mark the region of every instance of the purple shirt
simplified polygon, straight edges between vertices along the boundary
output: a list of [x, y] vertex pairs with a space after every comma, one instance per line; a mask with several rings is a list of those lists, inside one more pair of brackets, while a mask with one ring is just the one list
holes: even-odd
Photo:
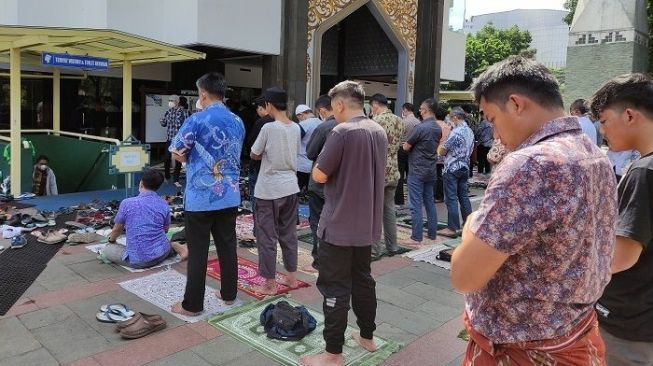
[[509, 343], [553, 339], [564, 335], [588, 315], [610, 279], [610, 266], [616, 239], [615, 228], [617, 206], [616, 185], [610, 163], [604, 153], [584, 135], [575, 117], [565, 117], [548, 122], [514, 151], [505, 156], [492, 175], [484, 198], [470, 227], [476, 236], [494, 248], [510, 256], [484, 288], [465, 297], [467, 311], [474, 329], [495, 343]]
[[170, 252], [171, 246], [164, 229], [170, 224], [170, 207], [156, 192], [146, 191], [135, 197], [124, 199], [120, 205], [119, 210], [115, 218], [115, 223], [125, 225], [126, 237], [126, 248], [123, 260], [133, 264], [143, 264], [162, 257]]

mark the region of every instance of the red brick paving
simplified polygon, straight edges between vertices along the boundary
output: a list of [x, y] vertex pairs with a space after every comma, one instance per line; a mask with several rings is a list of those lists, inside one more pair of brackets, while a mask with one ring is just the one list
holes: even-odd
[[378, 261], [372, 263], [372, 273], [374, 276], [378, 276], [409, 266], [413, 261], [407, 258], [399, 256], [396, 256], [388, 258], [383, 258], [382, 260]]
[[186, 325], [188, 327], [203, 337], [207, 340], [213, 339], [224, 334], [222, 332], [205, 321], [198, 322]]

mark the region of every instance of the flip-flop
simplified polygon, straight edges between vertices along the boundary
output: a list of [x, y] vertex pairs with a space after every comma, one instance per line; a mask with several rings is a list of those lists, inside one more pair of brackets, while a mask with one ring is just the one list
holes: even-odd
[[117, 323], [123, 321], [125, 321], [131, 319], [131, 316], [128, 317], [123, 315], [117, 314], [113, 312], [109, 311], [105, 311], [107, 312], [100, 312], [96, 313], [96, 319], [101, 322], [106, 323]]
[[134, 316], [135, 312], [130, 309], [127, 305], [120, 303], [115, 303], [113, 304], [107, 304], [101, 305], [100, 309], [99, 307], [100, 312], [110, 312], [122, 315], [126, 317], [130, 317]]

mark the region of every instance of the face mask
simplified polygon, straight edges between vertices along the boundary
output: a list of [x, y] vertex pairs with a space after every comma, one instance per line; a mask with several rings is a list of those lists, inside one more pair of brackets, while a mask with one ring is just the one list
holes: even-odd
[[201, 110], [203, 109], [199, 99], [196, 101], [196, 105], [195, 106], [197, 110]]
[[175, 103], [171, 101], [168, 102], [168, 106], [169, 108], [173, 108], [175, 107]]
[[41, 164], [40, 166], [39, 164], [39, 169], [44, 170], [45, 170], [47, 169], [47, 165], [43, 164]]

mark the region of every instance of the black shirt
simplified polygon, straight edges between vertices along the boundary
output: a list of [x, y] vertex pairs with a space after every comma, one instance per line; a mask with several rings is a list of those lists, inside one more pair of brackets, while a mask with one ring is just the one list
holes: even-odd
[[[248, 152], [251, 151], [251, 148], [258, 137], [264, 125], [275, 120], [269, 115], [257, 119], [252, 128], [246, 142], [246, 148]], [[254, 170], [258, 172], [260, 170], [261, 162], [260, 160], [250, 160], [249, 169]]]
[[635, 240], [643, 245], [643, 250], [637, 263], [631, 268], [625, 271], [614, 274], [597, 305], [597, 310], [601, 326], [611, 334], [619, 338], [632, 341], [653, 342], [653, 153], [634, 162], [622, 179], [618, 187], [619, 207], [619, 213], [617, 223], [617, 235]]
[[[316, 161], [326, 142], [327, 138], [333, 129], [337, 124], [335, 117], [331, 116], [321, 123], [315, 128], [307, 145], [306, 152], [309, 160]], [[324, 184], [321, 184], [314, 181], [311, 174], [308, 187], [308, 190], [316, 193], [319, 197], [324, 198]]]

